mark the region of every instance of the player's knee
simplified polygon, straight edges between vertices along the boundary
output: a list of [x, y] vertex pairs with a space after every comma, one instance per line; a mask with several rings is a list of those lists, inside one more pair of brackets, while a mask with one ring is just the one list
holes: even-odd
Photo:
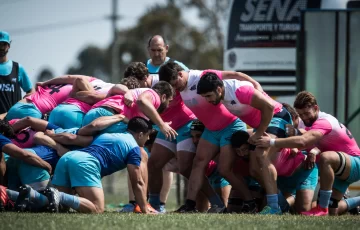
[[96, 214], [100, 214], [104, 212], [104, 207], [96, 206], [95, 206], [96, 210], [95, 212]]
[[332, 152], [324, 152], [320, 154], [319, 161], [319, 165], [329, 165], [331, 163], [333, 156]]
[[232, 168], [225, 167], [221, 166], [219, 166], [218, 169], [219, 172], [222, 177], [227, 178], [233, 173], [232, 170]]

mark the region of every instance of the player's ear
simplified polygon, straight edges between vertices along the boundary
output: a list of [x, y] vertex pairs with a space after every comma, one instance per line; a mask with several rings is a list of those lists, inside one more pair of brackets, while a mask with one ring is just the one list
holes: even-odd
[[220, 86], [219, 85], [216, 90], [217, 93], [219, 94], [223, 93], [221, 92], [222, 90]]

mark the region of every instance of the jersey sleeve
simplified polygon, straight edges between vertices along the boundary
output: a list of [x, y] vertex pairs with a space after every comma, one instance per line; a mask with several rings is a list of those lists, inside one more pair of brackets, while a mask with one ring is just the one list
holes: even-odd
[[152, 101], [153, 104], [156, 109], [159, 108], [159, 107], [161, 103], [161, 101], [159, 95], [153, 90], [148, 90], [143, 93], [145, 93], [151, 95]]
[[23, 91], [27, 92], [31, 90], [32, 88], [33, 87], [29, 77], [27, 73], [23, 67], [19, 64], [19, 74], [18, 72], [19, 81], [20, 85], [23, 90]]
[[21, 119], [13, 119], [7, 122], [12, 126], [13, 125]]
[[315, 121], [311, 127], [310, 131], [317, 131], [323, 134], [324, 135], [326, 135], [331, 132], [332, 128], [332, 127], [329, 121], [325, 119], [319, 119]]
[[204, 70], [201, 74], [201, 77], [205, 74], [209, 72], [213, 72], [213, 73], [217, 74], [218, 77], [222, 80], [223, 79], [222, 75], [222, 71], [209, 69], [208, 70]]
[[240, 103], [250, 105], [251, 103], [252, 98], [255, 90], [253, 86], [245, 85], [246, 86], [242, 86], [236, 89], [235, 94]]
[[133, 147], [135, 148], [131, 149], [127, 156], [127, 164], [131, 164], [133, 165], [140, 166], [141, 160], [141, 152], [140, 147]]
[[13, 143], [8, 138], [2, 135], [0, 135], [0, 149], [2, 150], [3, 147], [8, 144]]

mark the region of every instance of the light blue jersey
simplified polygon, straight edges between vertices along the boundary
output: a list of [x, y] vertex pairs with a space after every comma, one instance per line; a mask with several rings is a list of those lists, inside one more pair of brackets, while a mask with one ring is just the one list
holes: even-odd
[[[150, 74], [156, 74], [158, 73], [161, 66], [161, 65], [159, 66], [155, 66], [151, 64], [151, 59], [149, 59], [146, 63], [146, 65]], [[186, 71], [190, 70], [187, 68], [189, 67], [187, 67], [182, 63], [178, 61], [174, 60], [173, 61], [178, 64]], [[170, 60], [169, 56], [168, 58], [167, 56], [166, 59], [164, 63], [164, 64]]]
[[[19, 64], [18, 80], [21, 88], [22, 88], [23, 91], [27, 92], [32, 89], [32, 84], [30, 80], [28, 75], [23, 67]], [[10, 74], [12, 70], [13, 66], [13, 62], [12, 60], [8, 60], [8, 61], [4, 63], [0, 63], [0, 76], [6, 76]]]
[[101, 176], [103, 177], [111, 174], [122, 169], [126, 168], [127, 164], [133, 164], [140, 167], [141, 155], [140, 148], [134, 138], [130, 133], [126, 132], [124, 133], [105, 133], [100, 135], [95, 138], [93, 142], [89, 147], [80, 150], [78, 151], [86, 152], [95, 157], [100, 162], [101, 168]]

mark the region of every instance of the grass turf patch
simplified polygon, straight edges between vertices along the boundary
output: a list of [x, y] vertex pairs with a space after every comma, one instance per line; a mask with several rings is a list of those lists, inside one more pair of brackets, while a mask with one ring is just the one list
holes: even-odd
[[310, 217], [286, 215], [278, 216], [245, 215], [225, 214], [176, 214], [154, 215], [128, 214], [120, 214], [111, 212], [107, 212], [99, 215], [73, 214], [44, 214], [22, 213], [0, 213], [0, 221], [1, 229], [64, 229], [74, 229], [78, 230], [87, 229], [183, 229], [273, 229], [359, 229], [360, 221], [359, 216], [354, 216], [348, 215], [337, 217]]

